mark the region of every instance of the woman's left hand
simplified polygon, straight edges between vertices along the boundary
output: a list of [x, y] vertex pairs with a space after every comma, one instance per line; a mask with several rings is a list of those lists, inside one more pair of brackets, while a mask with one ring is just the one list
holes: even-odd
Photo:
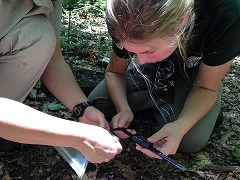
[[86, 123], [86, 124], [98, 126], [103, 128], [109, 131], [110, 131], [110, 127], [109, 124], [105, 118], [104, 114], [94, 107], [92, 106], [90, 106], [86, 108], [82, 117], [79, 118], [79, 121], [82, 123]]
[[[180, 128], [181, 127], [178, 121], [173, 121], [175, 122], [169, 123], [164, 126], [156, 133], [147, 139], [149, 142], [153, 143], [153, 146], [160, 151], [166, 155], [173, 154], [175, 154], [184, 135]], [[161, 159], [159, 156], [147, 149], [142, 148], [142, 147], [138, 145], [137, 144], [136, 149], [142, 152], [148, 156], [154, 158]]]

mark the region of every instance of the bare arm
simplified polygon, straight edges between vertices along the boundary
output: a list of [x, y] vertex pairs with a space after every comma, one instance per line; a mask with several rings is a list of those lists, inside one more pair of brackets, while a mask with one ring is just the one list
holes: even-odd
[[205, 65], [206, 64], [201, 63], [198, 75], [196, 81], [195, 85], [190, 92], [186, 100], [182, 111], [178, 119], [179, 123], [180, 121], [182, 125], [182, 130], [184, 134], [186, 134], [188, 130], [202, 118], [213, 106], [216, 101], [217, 96], [220, 85], [223, 78], [227, 72], [231, 65], [233, 60], [222, 65], [213, 67]]
[[[46, 114], [29, 107], [21, 103], [8, 99], [0, 98], [0, 107], [2, 110], [0, 115], [1, 129], [0, 134], [1, 132], [1, 137], [14, 141], [23, 143], [32, 144], [39, 144], [61, 146], [74, 147], [77, 142], [77, 136], [81, 137], [81, 127], [80, 123], [73, 122], [65, 120], [52, 116]], [[80, 126], [76, 126], [77, 123]]]
[[[107, 88], [113, 102], [116, 108], [117, 112], [117, 114], [113, 117], [111, 122], [110, 125], [112, 128], [123, 127], [127, 128], [133, 119], [134, 116], [132, 112], [128, 103], [126, 90], [125, 79], [124, 75], [127, 68], [130, 62], [130, 59], [122, 59], [118, 57], [117, 56], [114, 52], [111, 52], [111, 60], [107, 68], [105, 78]], [[126, 135], [123, 133], [117, 133], [119, 138], [126, 138]]]
[[117, 110], [117, 112], [124, 111], [124, 110], [131, 111], [127, 101], [127, 96], [126, 91], [124, 74], [130, 62], [130, 60], [128, 59], [122, 59], [116, 56], [117, 55], [113, 52], [111, 52], [111, 60], [106, 70], [106, 72], [105, 79], [108, 90], [111, 97]]
[[101, 163], [101, 162], [108, 161], [121, 151], [121, 146], [119, 142], [115, 141], [109, 132], [102, 128], [77, 122], [74, 122], [51, 116], [36, 110], [21, 103], [8, 99], [4, 98], [0, 98], [0, 107], [1, 111], [0, 116], [0, 137], [13, 141], [29, 144], [35, 144], [55, 146], [72, 147], [78, 150], [84, 154], [89, 161]]
[[[65, 61], [61, 51], [60, 44], [59, 40], [57, 40], [56, 48], [54, 53], [48, 65], [43, 74], [42, 78], [46, 86], [59, 101], [60, 101], [71, 111], [73, 110], [74, 106], [78, 104], [88, 100], [87, 98], [80, 88], [76, 81], [70, 68], [66, 62]], [[88, 124], [95, 125], [102, 127], [108, 130], [109, 130], [109, 125], [104, 116], [102, 112], [99, 111], [99, 110], [92, 106], [86, 108], [82, 117], [80, 117], [80, 121]]]
[[75, 79], [71, 70], [67, 63], [66, 63], [62, 54], [59, 40], [57, 40], [56, 48], [54, 53], [49, 63], [42, 76], [43, 81], [46, 86], [53, 94], [56, 97], [71, 111], [75, 105], [81, 102], [83, 102], [87, 100], [87, 98], [82, 91], [75, 80]]

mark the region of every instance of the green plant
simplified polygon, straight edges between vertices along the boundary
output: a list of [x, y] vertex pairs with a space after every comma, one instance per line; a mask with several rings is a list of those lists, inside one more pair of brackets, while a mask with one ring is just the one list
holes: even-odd
[[24, 159], [22, 156], [15, 158], [7, 162], [11, 164], [12, 163], [16, 163], [17, 165], [26, 166], [25, 162], [24, 164]]
[[237, 144], [235, 150], [234, 149], [233, 154], [238, 160], [239, 162], [240, 160], [240, 144]]
[[97, 6], [99, 8], [102, 10], [105, 10], [106, 6], [105, 0], [97, 0], [99, 1], [95, 0], [64, 0], [63, 3], [63, 8], [69, 10], [75, 9], [76, 8], [83, 7], [88, 4]]
[[98, 0], [96, 3], [96, 4], [101, 10], [105, 10], [106, 6], [106, 1], [104, 0]]
[[79, 0], [64, 0], [63, 3], [63, 5], [62, 5], [64, 9], [72, 10], [72, 9], [78, 5]]

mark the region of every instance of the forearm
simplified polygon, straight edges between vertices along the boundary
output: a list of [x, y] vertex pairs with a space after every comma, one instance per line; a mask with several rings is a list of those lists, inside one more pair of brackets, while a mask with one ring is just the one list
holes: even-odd
[[84, 139], [83, 129], [85, 129], [80, 126], [84, 126], [83, 124], [66, 120], [52, 116], [46, 114], [36, 110], [21, 103], [8, 99], [0, 98], [0, 106], [1, 110], [0, 117], [0, 137], [13, 141], [29, 144], [35, 144], [57, 146], [74, 147], [78, 143], [79, 139]]
[[190, 128], [194, 126], [199, 120], [209, 112], [216, 102], [219, 91], [222, 81], [222, 80], [227, 72], [231, 65], [233, 60], [230, 60], [230, 61], [222, 65], [216, 66], [209, 66], [201, 62], [197, 78], [196, 79], [195, 84], [189, 94], [186, 100], [183, 108], [181, 113], [176, 122], [182, 128], [180, 128], [183, 133], [186, 134]]
[[124, 111], [131, 111], [131, 110], [128, 104], [127, 97], [125, 81], [124, 75], [122, 74], [120, 74], [108, 72], [106, 73], [106, 77], [105, 79], [107, 88], [110, 95], [115, 106], [117, 110], [117, 112]]
[[75, 105], [87, 100], [87, 98], [82, 91], [76, 81], [70, 68], [66, 62], [65, 62], [63, 57], [60, 52], [58, 55], [53, 55], [52, 59], [49, 63], [42, 76], [43, 81], [46, 86], [56, 98], [60, 101], [71, 111]]
[[216, 101], [218, 92], [213, 91], [208, 89], [201, 88], [194, 86], [190, 93], [189, 94], [186, 100], [183, 108], [182, 111], [177, 120], [181, 127], [183, 134], [186, 134], [189, 130], [192, 127], [205, 115], [206, 115], [213, 106]]

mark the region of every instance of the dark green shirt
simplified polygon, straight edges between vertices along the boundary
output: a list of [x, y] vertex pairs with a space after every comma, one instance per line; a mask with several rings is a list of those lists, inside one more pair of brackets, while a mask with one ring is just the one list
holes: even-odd
[[223, 64], [231, 60], [240, 54], [240, 0], [203, 0], [198, 4], [196, 6], [196, 19], [195, 26], [193, 32], [193, 38], [190, 42], [190, 46], [188, 49], [188, 57], [190, 57], [192, 52], [202, 54], [202, 61], [207, 65], [211, 66], [215, 66]]

